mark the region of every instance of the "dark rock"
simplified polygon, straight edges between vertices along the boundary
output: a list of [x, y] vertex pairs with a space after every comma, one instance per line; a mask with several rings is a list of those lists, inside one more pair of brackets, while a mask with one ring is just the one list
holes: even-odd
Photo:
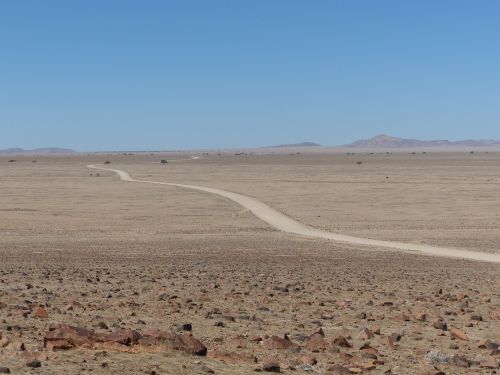
[[274, 359], [271, 359], [264, 362], [263, 366], [263, 370], [267, 372], [280, 372], [281, 370], [280, 365], [278, 360]]
[[438, 319], [433, 323], [433, 327], [437, 329], [444, 330], [442, 331], [447, 331], [448, 327], [447, 328], [447, 323], [443, 320], [442, 319]]
[[34, 361], [30, 361], [26, 363], [27, 368], [28, 367], [37, 368], [41, 367], [41, 362], [37, 360], [32, 360]]
[[105, 337], [105, 341], [114, 342], [124, 345], [129, 346], [135, 345], [138, 343], [142, 336], [139, 332], [133, 330], [127, 329], [120, 329], [109, 334]]

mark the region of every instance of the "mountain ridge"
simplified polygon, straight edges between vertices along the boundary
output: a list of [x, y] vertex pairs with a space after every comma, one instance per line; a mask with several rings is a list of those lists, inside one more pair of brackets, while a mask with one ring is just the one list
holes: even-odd
[[301, 147], [321, 147], [321, 145], [313, 142], [302, 142], [300, 143], [290, 144], [286, 144], [276, 145], [264, 147], [265, 148], [282, 148]]
[[19, 148], [13, 147], [15, 148], [0, 149], [0, 155], [4, 155], [25, 154], [73, 154], [77, 152], [71, 149], [54, 147], [47, 147], [32, 149], [27, 149]]
[[357, 148], [406, 148], [429, 147], [500, 147], [500, 140], [461, 140], [457, 141], [441, 140], [422, 140], [405, 138], [401, 138], [384, 134], [380, 134], [372, 138], [359, 140], [358, 140], [340, 147]]

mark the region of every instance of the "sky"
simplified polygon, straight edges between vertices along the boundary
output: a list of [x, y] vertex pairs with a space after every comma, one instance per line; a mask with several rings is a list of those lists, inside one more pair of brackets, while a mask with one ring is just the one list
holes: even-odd
[[308, 141], [329, 145], [338, 145], [383, 133], [403, 137], [425, 139], [461, 139], [500, 138], [500, 0], [416, 0], [412, 1], [386, 0], [301, 0], [152, 0], [146, 1], [114, 0], [17, 0], [0, 2], [0, 148], [15, 147], [32, 148], [50, 146], [68, 147], [83, 151], [116, 150], [166, 150], [252, 147]]

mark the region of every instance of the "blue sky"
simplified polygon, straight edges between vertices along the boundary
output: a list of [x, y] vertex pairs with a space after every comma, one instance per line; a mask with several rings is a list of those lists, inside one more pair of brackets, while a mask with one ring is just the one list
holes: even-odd
[[0, 148], [16, 146], [30, 148], [45, 146], [71, 147], [80, 150], [119, 150], [245, 147], [309, 141], [336, 145], [382, 133], [424, 139], [500, 138], [500, 1], [423, 0], [413, 1], [355, 0], [333, 1], [256, 0], [102, 1], [31, 1], [0, 1]]

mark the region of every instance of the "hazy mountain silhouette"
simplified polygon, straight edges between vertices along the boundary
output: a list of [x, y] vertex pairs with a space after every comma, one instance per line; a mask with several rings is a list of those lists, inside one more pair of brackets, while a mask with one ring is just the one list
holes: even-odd
[[489, 146], [493, 147], [500, 146], [500, 140], [464, 140], [460, 141], [438, 140], [432, 140], [428, 141], [413, 139], [408, 139], [391, 136], [383, 134], [380, 134], [370, 139], [360, 140], [354, 142], [343, 146], [344, 147], [359, 148], [411, 148], [420, 147], [424, 148], [431, 147], [484, 147]]

